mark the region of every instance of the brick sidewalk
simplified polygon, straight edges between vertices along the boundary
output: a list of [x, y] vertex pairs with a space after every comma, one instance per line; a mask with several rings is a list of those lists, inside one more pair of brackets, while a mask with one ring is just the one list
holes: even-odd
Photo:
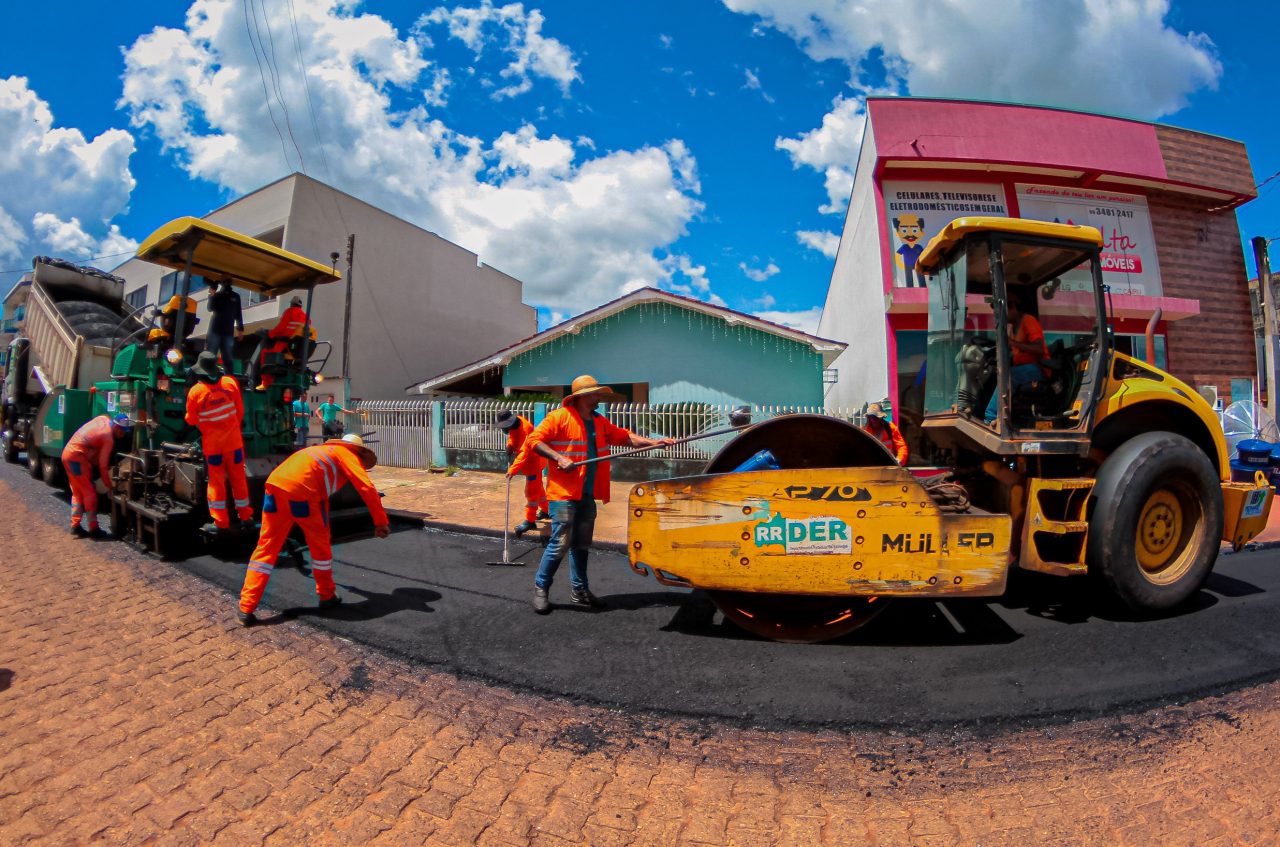
[[1280, 837], [1274, 764], [1280, 744], [1280, 684], [1123, 718], [989, 735], [804, 732], [772, 732], [602, 710], [507, 692], [389, 660], [296, 622], [242, 631], [230, 622], [234, 602], [209, 585], [113, 544], [72, 540], [0, 483], [3, 614], [0, 625], [0, 844], [115, 844], [770, 845], [1271, 844]]

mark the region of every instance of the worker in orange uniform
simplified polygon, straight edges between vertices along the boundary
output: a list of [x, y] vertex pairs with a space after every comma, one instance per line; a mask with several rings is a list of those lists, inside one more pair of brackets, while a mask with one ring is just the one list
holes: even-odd
[[[287, 350], [291, 340], [302, 334], [307, 324], [307, 313], [302, 307], [302, 298], [298, 296], [291, 297], [290, 306], [282, 314], [276, 325], [268, 333], [269, 343], [265, 346], [261, 358], [261, 364], [266, 365], [268, 356], [282, 353]], [[274, 382], [274, 376], [264, 372], [255, 390], [264, 391]]]
[[566, 553], [570, 554], [571, 604], [595, 609], [605, 606], [588, 588], [587, 562], [597, 512], [596, 499], [608, 503], [610, 496], [610, 474], [607, 460], [573, 467], [574, 463], [609, 456], [609, 446], [653, 447], [670, 445], [674, 439], [650, 439], [616, 426], [595, 411], [600, 399], [617, 395], [587, 374], [572, 381], [571, 393], [562, 400], [562, 407], [553, 411], [529, 434], [507, 475], [512, 476], [528, 467], [529, 457], [536, 455], [548, 458], [548, 493], [552, 523], [550, 538], [536, 575], [533, 608], [538, 615], [551, 612], [548, 593], [552, 580]]
[[329, 498], [349, 482], [370, 510], [377, 538], [386, 538], [390, 533], [388, 517], [368, 473], [376, 464], [376, 456], [358, 435], [351, 434], [297, 451], [276, 468], [266, 481], [261, 534], [248, 566], [241, 594], [238, 617], [244, 627], [256, 623], [255, 611], [261, 600], [281, 550], [295, 524], [301, 527], [311, 554], [311, 566], [321, 610], [341, 604], [332, 573], [332, 555], [329, 519]]
[[886, 416], [880, 404], [876, 403], [870, 403], [866, 411], [866, 422], [864, 429], [879, 440], [900, 465], [906, 465], [909, 453], [908, 448], [899, 428], [890, 420]]
[[[133, 424], [125, 414], [118, 414], [113, 417], [103, 414], [92, 419], [78, 429], [62, 450], [62, 461], [67, 473], [71, 491], [71, 533], [80, 537], [100, 535], [97, 513], [97, 493], [92, 476], [92, 470], [97, 467], [104, 484], [109, 483], [111, 458], [116, 440], [131, 432]], [[87, 530], [81, 526], [82, 515], [88, 525]]]
[[[531, 454], [526, 457], [527, 464], [516, 471], [525, 476], [525, 504], [524, 521], [512, 529], [517, 538], [537, 528], [537, 519], [549, 517], [547, 496], [542, 478], [547, 466], [546, 460], [537, 454]], [[496, 419], [496, 426], [507, 433], [506, 449], [509, 461], [515, 459], [528, 436], [534, 429], [533, 424], [524, 417], [516, 415], [511, 409], [500, 411]]]
[[242, 522], [252, 521], [253, 515], [245, 469], [242, 430], [244, 407], [238, 383], [231, 376], [224, 376], [218, 365], [217, 352], [201, 352], [191, 372], [198, 380], [187, 395], [185, 419], [188, 424], [199, 428], [207, 469], [207, 497], [210, 514], [217, 529], [229, 529], [230, 521], [227, 499], [228, 478], [237, 515]]

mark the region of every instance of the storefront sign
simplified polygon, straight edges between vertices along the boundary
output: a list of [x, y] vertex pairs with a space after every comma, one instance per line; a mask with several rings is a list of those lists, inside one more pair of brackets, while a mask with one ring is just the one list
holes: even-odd
[[[1018, 184], [1017, 194], [1021, 218], [1097, 227], [1103, 237], [1101, 260], [1104, 281], [1114, 294], [1132, 294], [1160, 296], [1162, 292], [1154, 239], [1146, 197], [1065, 187]], [[1078, 280], [1064, 275], [1062, 290], [1086, 289], [1089, 281], [1082, 275]]]
[[886, 181], [882, 185], [889, 245], [894, 254], [894, 285], [900, 287], [925, 287], [924, 278], [915, 270], [915, 263], [930, 239], [954, 219], [965, 216], [1008, 216], [1007, 203], [1003, 185], [984, 183]]

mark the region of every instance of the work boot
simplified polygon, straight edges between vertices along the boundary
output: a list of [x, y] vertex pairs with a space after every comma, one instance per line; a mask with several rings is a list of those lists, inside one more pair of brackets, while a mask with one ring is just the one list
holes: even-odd
[[526, 520], [514, 527], [513, 532], [516, 538], [520, 538], [524, 533], [537, 529], [537, 525], [533, 522]]
[[549, 614], [551, 610], [551, 605], [549, 601], [547, 590], [543, 588], [535, 586], [533, 604], [534, 611], [538, 614]]
[[242, 627], [250, 627], [258, 622], [254, 612], [249, 612], [237, 611], [237, 617], [239, 622]]
[[334, 608], [342, 604], [343, 600], [342, 597], [335, 594], [335, 596], [327, 599], [320, 599], [318, 603], [318, 608], [323, 611]]
[[109, 534], [98, 526], [94, 525], [89, 527], [87, 534], [88, 537], [93, 540], [102, 540], [108, 538]]
[[85, 538], [89, 536], [89, 533], [78, 524], [76, 524], [71, 526], [70, 533], [73, 537], [80, 538]]
[[544, 509], [539, 509], [536, 514], [537, 520], [548, 520], [550, 517], [549, 513]]
[[574, 589], [571, 593], [570, 598], [570, 602], [575, 605], [595, 609], [601, 609], [606, 607], [606, 604], [587, 589]]

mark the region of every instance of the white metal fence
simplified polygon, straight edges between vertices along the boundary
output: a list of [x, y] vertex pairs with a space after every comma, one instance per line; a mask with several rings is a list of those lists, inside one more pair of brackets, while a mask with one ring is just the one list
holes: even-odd
[[[358, 419], [359, 428], [372, 434], [381, 464], [396, 467], [421, 468], [444, 463], [444, 457], [432, 455], [432, 401], [415, 399], [361, 402], [357, 408], [368, 414]], [[738, 406], [697, 403], [683, 403], [658, 405], [623, 403], [606, 406], [601, 411], [614, 423], [640, 435], [680, 439], [729, 427], [729, 413]], [[497, 452], [505, 450], [506, 433], [495, 426], [496, 415], [505, 408], [532, 421], [536, 404], [525, 402], [508, 403], [494, 400], [456, 399], [441, 401], [442, 418], [440, 443], [443, 448]], [[643, 454], [643, 458], [705, 460], [715, 453], [734, 436], [728, 433]], [[758, 422], [784, 414], [827, 414], [861, 426], [865, 419], [861, 409], [827, 409], [804, 406], [751, 406], [751, 421]]]
[[431, 401], [418, 399], [366, 401], [357, 404], [356, 409], [367, 414], [347, 418], [356, 427], [349, 426], [348, 431], [358, 430], [370, 434], [380, 464], [393, 467], [426, 468], [431, 465]]

